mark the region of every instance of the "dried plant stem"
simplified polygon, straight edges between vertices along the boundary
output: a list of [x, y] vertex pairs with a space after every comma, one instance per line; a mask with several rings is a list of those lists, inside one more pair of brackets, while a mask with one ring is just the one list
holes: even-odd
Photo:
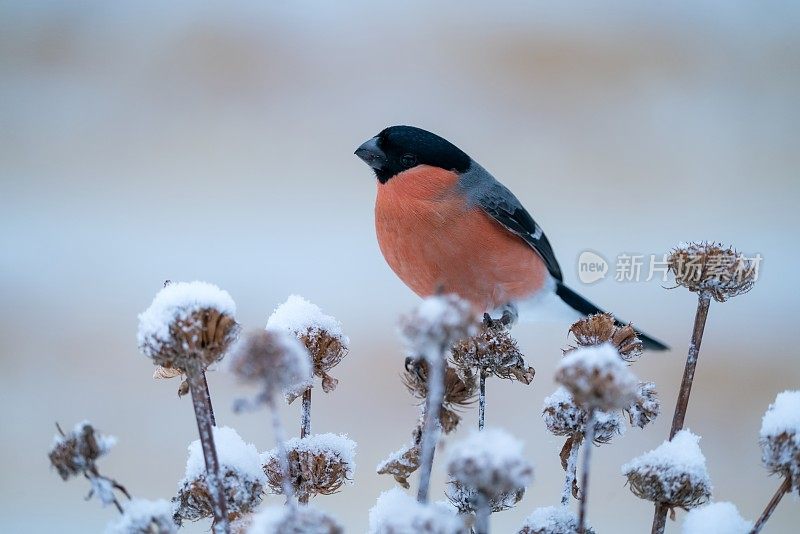
[[586, 446], [584, 447], [583, 462], [581, 481], [579, 507], [579, 515], [578, 534], [585, 534], [587, 508], [590, 464], [591, 453], [595, 430], [595, 418], [594, 409], [591, 409], [588, 414], [585, 435]]
[[432, 349], [432, 353], [426, 357], [430, 371], [428, 379], [428, 393], [426, 399], [421, 447], [420, 478], [417, 499], [419, 503], [427, 503], [434, 455], [440, 428], [439, 417], [444, 395], [444, 385], [445, 361], [444, 356], [445, 346], [437, 349]]
[[205, 369], [202, 373], [202, 382], [207, 403], [210, 415], [211, 425], [216, 426], [215, 414], [214, 413], [213, 406], [211, 402], [210, 392], [208, 384]]
[[583, 434], [580, 432], [575, 432], [572, 437], [572, 442], [567, 464], [564, 485], [562, 494], [561, 503], [564, 506], [568, 506], [576, 478], [578, 459], [580, 447], [583, 440]]
[[293, 487], [289, 478], [289, 465], [288, 454], [285, 447], [285, 439], [279, 413], [274, 399], [270, 396], [267, 401], [267, 405], [271, 415], [271, 421], [273, 433], [276, 443], [277, 455], [281, 471], [281, 484], [283, 493], [286, 498], [287, 504], [293, 510], [296, 506], [294, 496]]
[[213, 435], [213, 417], [206, 383], [202, 369], [197, 366], [186, 370], [190, 390], [206, 467], [206, 482], [212, 501], [212, 511], [214, 518], [213, 529], [216, 534], [230, 533], [225, 495], [219, 476], [220, 468]]
[[[132, 499], [131, 495], [128, 492], [125, 487], [120, 484], [115, 480], [100, 474], [95, 465], [88, 469], [84, 476], [91, 481], [93, 479], [99, 479], [108, 481], [111, 485], [113, 489], [118, 490], [130, 500]], [[124, 513], [123, 507], [122, 507], [115, 495], [112, 501], [115, 507], [120, 514]], [[60, 432], [64, 435], [62, 430], [58, 427]]]
[[311, 412], [312, 390], [313, 389], [309, 388], [304, 391], [302, 398], [301, 427], [300, 437], [303, 438], [311, 434]]
[[786, 477], [769, 502], [759, 518], [750, 532], [750, 534], [758, 534], [771, 516], [774, 511], [785, 494], [788, 493], [791, 487], [791, 482], [790, 478]]
[[[711, 299], [710, 295], [700, 292], [698, 296], [698, 301], [693, 330], [682, 381], [677, 400], [670, 432], [670, 440], [683, 428], [698, 358]], [[651, 534], [663, 534], [665, 529], [668, 507], [660, 503], [656, 503], [655, 508]]]
[[476, 518], [474, 526], [474, 534], [489, 534], [489, 520], [491, 512], [491, 509], [489, 501], [486, 496], [479, 492], [476, 492]]
[[479, 403], [478, 426], [479, 431], [483, 431], [485, 424], [485, 416], [486, 394], [486, 371], [484, 368], [480, 368], [479, 373]]

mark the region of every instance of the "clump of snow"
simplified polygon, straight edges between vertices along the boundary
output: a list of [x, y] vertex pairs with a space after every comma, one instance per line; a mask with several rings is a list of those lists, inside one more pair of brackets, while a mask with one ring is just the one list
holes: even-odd
[[305, 334], [312, 334], [324, 331], [341, 342], [345, 346], [349, 345], [349, 339], [343, 332], [341, 323], [332, 316], [324, 314], [318, 306], [298, 295], [293, 294], [282, 304], [276, 308], [268, 319], [266, 328], [286, 331], [298, 336]]
[[[578, 517], [566, 506], [551, 506], [547, 507], [538, 508], [531, 513], [525, 520], [519, 534], [576, 534], [578, 527]], [[587, 527], [586, 532], [589, 534], [593, 533], [592, 529]]]
[[462, 520], [455, 513], [453, 507], [441, 504], [423, 505], [399, 488], [394, 488], [381, 494], [376, 503], [369, 513], [369, 534], [462, 534], [467, 531]]
[[465, 439], [453, 445], [448, 455], [448, 472], [455, 479], [466, 486], [472, 488], [490, 498], [524, 489], [533, 478], [533, 468], [523, 455], [523, 443], [501, 429], [484, 429], [482, 432], [474, 431]]
[[173, 508], [170, 502], [162, 499], [153, 501], [142, 499], [134, 499], [124, 504], [124, 513], [120, 518], [108, 525], [105, 534], [175, 534], [178, 529], [172, 518]]
[[253, 516], [251, 524], [247, 530], [247, 534], [339, 534], [343, 533], [342, 527], [328, 514], [310, 506], [303, 506], [293, 509], [287, 506], [270, 506]]
[[147, 356], [152, 358], [156, 357], [163, 347], [171, 344], [170, 326], [180, 320], [186, 320], [193, 314], [201, 310], [215, 310], [234, 319], [236, 312], [235, 303], [229, 294], [215, 285], [205, 282], [195, 281], [169, 283], [157, 293], [149, 307], [138, 316], [139, 322], [137, 338], [140, 350]]
[[765, 438], [774, 437], [784, 433], [790, 434], [796, 436], [796, 439], [800, 440], [800, 390], [791, 391], [787, 390], [777, 395], [774, 403], [770, 405], [768, 409], [763, 416], [760, 437]]
[[444, 348], [448, 348], [455, 343], [463, 339], [473, 336], [477, 333], [477, 318], [470, 304], [455, 294], [430, 296], [424, 299], [410, 315], [404, 317], [401, 322], [401, 332], [406, 342], [413, 353], [432, 357]]
[[[325, 433], [311, 435], [301, 438], [295, 437], [285, 442], [285, 450], [308, 453], [314, 456], [327, 458], [331, 461], [335, 461], [345, 469], [345, 477], [351, 484], [356, 465], [355, 460], [356, 442], [350, 439], [344, 434]], [[277, 457], [278, 449], [273, 449], [262, 454], [262, 463], [266, 463], [272, 458]]]
[[556, 370], [556, 380], [568, 389], [578, 403], [588, 408], [608, 411], [628, 407], [636, 398], [638, 380], [621, 359], [617, 350], [609, 342], [601, 345], [589, 347], [581, 347], [569, 352], [561, 361]]
[[[227, 427], [213, 427], [213, 433], [214, 441], [220, 466], [244, 474], [249, 478], [261, 481], [266, 485], [266, 478], [261, 466], [259, 453], [253, 444], [245, 442], [234, 429]], [[185, 480], [192, 480], [204, 475], [206, 471], [204, 456], [200, 440], [195, 440], [188, 446], [188, 457], [186, 467]]]
[[742, 518], [735, 506], [729, 502], [717, 502], [690, 510], [684, 521], [682, 529], [682, 534], [747, 534], [751, 530], [753, 523]]

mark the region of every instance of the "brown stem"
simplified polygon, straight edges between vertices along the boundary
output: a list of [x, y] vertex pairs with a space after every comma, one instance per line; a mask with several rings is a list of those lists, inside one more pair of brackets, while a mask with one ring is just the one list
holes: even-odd
[[214, 518], [213, 527], [215, 534], [229, 534], [230, 530], [227, 512], [227, 506], [224, 491], [220, 477], [220, 467], [213, 436], [213, 419], [206, 384], [202, 370], [198, 367], [187, 368], [187, 378], [189, 385], [206, 467], [206, 482], [212, 502], [212, 511]]
[[784, 495], [790, 491], [791, 485], [791, 478], [786, 477], [773, 496], [750, 532], [750, 534], [758, 534], [771, 516]]
[[585, 433], [585, 442], [583, 458], [583, 468], [581, 480], [579, 508], [578, 534], [584, 534], [586, 531], [586, 520], [589, 482], [590, 458], [595, 431], [595, 410], [591, 409], [588, 415]]
[[486, 370], [482, 366], [479, 371], [479, 408], [478, 427], [479, 431], [483, 431], [485, 424], [485, 417], [486, 395]]
[[666, 520], [668, 511], [668, 507], [662, 503], [656, 503], [653, 522], [651, 530], [651, 534], [663, 534], [666, 526]]
[[444, 389], [445, 360], [444, 355], [445, 347], [440, 347], [436, 352], [426, 356], [429, 368], [428, 383], [421, 445], [420, 478], [417, 499], [420, 503], [427, 504], [434, 454], [439, 435], [439, 415], [443, 401]]
[[215, 416], [211, 400], [210, 392], [208, 384], [205, 370], [202, 370], [202, 384], [208, 407], [210, 415], [211, 425], [216, 426]]

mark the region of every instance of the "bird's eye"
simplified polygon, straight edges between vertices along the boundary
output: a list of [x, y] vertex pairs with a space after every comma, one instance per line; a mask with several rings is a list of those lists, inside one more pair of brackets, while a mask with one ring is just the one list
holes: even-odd
[[402, 156], [402, 160], [401, 160], [403, 165], [408, 168], [412, 167], [417, 164], [417, 159], [415, 155], [411, 154], [406, 154]]

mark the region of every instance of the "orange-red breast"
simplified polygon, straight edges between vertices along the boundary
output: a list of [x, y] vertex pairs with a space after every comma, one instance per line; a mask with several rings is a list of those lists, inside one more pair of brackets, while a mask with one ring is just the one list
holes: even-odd
[[[512, 193], [465, 153], [450, 142], [430, 132], [410, 126], [391, 126], [362, 144], [354, 153], [373, 169], [378, 181], [375, 211], [375, 222], [379, 246], [387, 262], [404, 283], [420, 296], [429, 296], [441, 290], [454, 293], [471, 302], [478, 311], [490, 313], [510, 312], [512, 316], [525, 316], [554, 295], [583, 316], [603, 311], [563, 284], [562, 273], [551, 246], [541, 228]], [[668, 348], [662, 343], [640, 332], [640, 337], [648, 349], [662, 350]]]

